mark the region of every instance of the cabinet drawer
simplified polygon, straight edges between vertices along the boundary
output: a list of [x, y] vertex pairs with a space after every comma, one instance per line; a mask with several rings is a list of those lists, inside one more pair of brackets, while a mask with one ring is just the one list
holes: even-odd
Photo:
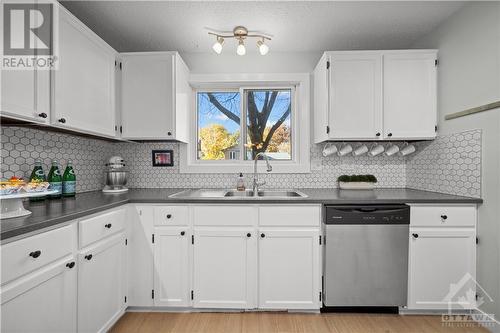
[[80, 247], [83, 247], [125, 229], [126, 217], [125, 210], [123, 209], [102, 214], [79, 222], [79, 241]]
[[436, 226], [443, 226], [474, 227], [476, 224], [476, 208], [473, 206], [411, 206], [410, 215], [410, 222], [411, 226], [427, 226], [431, 227]]
[[2, 276], [1, 283], [3, 284], [65, 256], [71, 254], [75, 245], [76, 237], [76, 230], [70, 225], [43, 233], [4, 245], [1, 249], [2, 253], [1, 258]]
[[163, 206], [159, 207], [154, 207], [154, 224], [157, 226], [179, 226], [188, 225], [189, 221], [189, 215], [187, 206]]
[[194, 207], [194, 225], [203, 226], [252, 226], [256, 225], [257, 219], [257, 208], [250, 205], [232, 205], [228, 206], [200, 206]]
[[289, 205], [285, 205], [281, 206], [261, 206], [259, 209], [259, 226], [320, 226], [320, 213], [321, 209], [320, 206], [311, 206]]

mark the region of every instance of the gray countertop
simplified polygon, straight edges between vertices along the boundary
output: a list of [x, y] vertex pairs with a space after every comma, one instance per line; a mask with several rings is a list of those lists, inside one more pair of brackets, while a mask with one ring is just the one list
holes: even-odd
[[246, 198], [234, 200], [229, 200], [213, 198], [209, 199], [199, 199], [169, 198], [170, 195], [186, 189], [130, 189], [129, 193], [119, 194], [105, 194], [100, 191], [82, 193], [73, 198], [66, 198], [34, 203], [26, 202], [25, 206], [34, 214], [24, 217], [0, 220], [1, 241], [28, 234], [66, 222], [128, 203], [225, 203], [229, 204], [248, 203], [310, 203], [333, 204], [368, 204], [391, 203], [482, 203], [482, 199], [450, 195], [446, 194], [410, 189], [381, 189], [371, 190], [308, 189], [298, 189], [309, 197], [305, 198], [288, 199], [264, 198], [256, 199]]

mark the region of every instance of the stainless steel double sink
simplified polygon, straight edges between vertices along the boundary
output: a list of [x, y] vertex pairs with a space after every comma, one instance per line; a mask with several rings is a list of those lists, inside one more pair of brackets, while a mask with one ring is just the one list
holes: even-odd
[[306, 198], [308, 195], [296, 190], [259, 190], [255, 196], [253, 190], [239, 191], [235, 190], [213, 189], [198, 189], [194, 190], [189, 190], [183, 191], [170, 195], [169, 198], [204, 199], [219, 199], [223, 200], [252, 199], [262, 199], [266, 198], [283, 199], [291, 199]]

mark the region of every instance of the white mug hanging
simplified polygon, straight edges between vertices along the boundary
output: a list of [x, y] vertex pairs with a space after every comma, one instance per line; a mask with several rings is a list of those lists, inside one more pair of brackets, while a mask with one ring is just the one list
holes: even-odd
[[337, 152], [338, 150], [337, 146], [333, 144], [329, 143], [326, 143], [324, 147], [322, 153], [323, 156], [326, 157], [331, 155]]
[[354, 155], [352, 156], [360, 156], [368, 152], [369, 150], [366, 144], [362, 144], [354, 150], [352, 154]]
[[399, 152], [400, 155], [402, 156], [406, 156], [411, 154], [415, 152], [416, 151], [416, 147], [412, 144], [405, 143], [405, 145]]
[[385, 150], [384, 146], [381, 144], [374, 144], [371, 149], [369, 153], [372, 157], [376, 156], [384, 152]]
[[337, 151], [338, 156], [344, 156], [352, 152], [353, 150], [352, 145], [350, 144], [344, 144], [338, 152]]
[[387, 149], [385, 152], [385, 153], [387, 156], [391, 156], [399, 152], [400, 149], [399, 148], [396, 144], [391, 144]]

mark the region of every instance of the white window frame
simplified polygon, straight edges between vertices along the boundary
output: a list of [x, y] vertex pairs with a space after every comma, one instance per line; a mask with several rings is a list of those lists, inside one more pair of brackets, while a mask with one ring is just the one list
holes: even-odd
[[[197, 159], [197, 128], [198, 124], [197, 105], [197, 91], [233, 91], [240, 89], [241, 117], [245, 117], [246, 113], [244, 109], [245, 97], [242, 89], [277, 89], [294, 87], [291, 114], [292, 138], [292, 160], [272, 160], [273, 173], [310, 173], [310, 74], [306, 73], [288, 74], [282, 74], [192, 74], [190, 78], [190, 84], [193, 89], [193, 94], [189, 116], [189, 139], [187, 144], [180, 143], [180, 173], [253, 173], [253, 161], [244, 160], [244, 149], [240, 154], [240, 160], [224, 160], [210, 161]], [[259, 173], [266, 172], [264, 163], [259, 163], [258, 168]], [[240, 148], [242, 148], [244, 140], [243, 136], [240, 139]], [[239, 131], [243, 134], [244, 130]]]

